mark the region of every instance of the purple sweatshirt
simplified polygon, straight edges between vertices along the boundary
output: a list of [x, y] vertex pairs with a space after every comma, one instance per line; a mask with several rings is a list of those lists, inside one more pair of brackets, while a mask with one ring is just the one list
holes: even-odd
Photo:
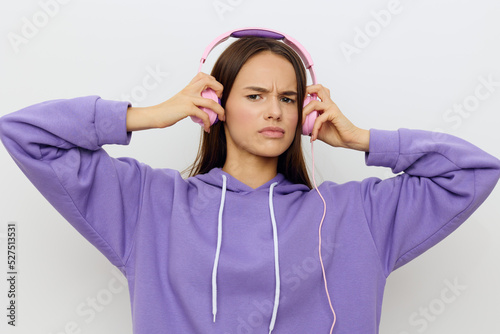
[[[107, 144], [129, 144], [132, 133], [126, 131], [127, 102], [107, 101], [95, 96], [79, 98], [44, 102], [7, 115], [0, 119], [1, 140], [19, 167], [46, 198], [77, 230], [121, 270], [128, 280], [135, 334], [175, 333], [232, 334], [269, 333], [270, 324], [275, 334], [328, 334], [334, 319], [326, 296], [318, 252], [318, 229], [323, 213], [323, 203], [315, 190], [300, 184], [292, 184], [280, 174], [255, 190], [217, 168], [204, 175], [183, 179], [177, 170], [154, 169], [131, 158], [111, 158], [101, 146]], [[389, 274], [430, 248], [451, 233], [472, 214], [491, 192], [500, 176], [500, 161], [469, 143], [454, 136], [418, 130], [401, 129], [394, 131], [371, 129], [369, 152], [364, 154], [367, 166], [387, 166], [400, 175], [384, 180], [375, 177], [343, 184], [324, 182], [319, 188], [326, 201], [327, 209], [322, 232], [322, 254], [328, 286], [337, 318], [334, 333], [353, 334], [378, 333], [384, 287]]]

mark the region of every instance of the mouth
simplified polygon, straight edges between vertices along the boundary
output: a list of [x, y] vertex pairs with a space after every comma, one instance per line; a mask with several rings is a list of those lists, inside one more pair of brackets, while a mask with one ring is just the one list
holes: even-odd
[[284, 129], [277, 127], [267, 127], [262, 129], [258, 132], [265, 136], [271, 138], [281, 138], [283, 137], [285, 132]]

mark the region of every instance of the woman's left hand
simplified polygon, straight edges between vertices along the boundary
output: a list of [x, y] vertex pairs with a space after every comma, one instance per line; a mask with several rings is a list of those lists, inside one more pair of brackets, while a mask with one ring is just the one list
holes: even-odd
[[329, 89], [319, 84], [308, 86], [306, 92], [308, 94], [316, 94], [321, 101], [315, 100], [311, 101], [308, 105], [303, 108], [303, 122], [308, 114], [315, 110], [318, 111], [318, 116], [314, 124], [311, 136], [311, 142], [317, 139], [319, 139], [328, 144], [335, 147], [343, 147], [368, 152], [369, 150], [369, 130], [358, 128], [345, 117], [331, 98]]

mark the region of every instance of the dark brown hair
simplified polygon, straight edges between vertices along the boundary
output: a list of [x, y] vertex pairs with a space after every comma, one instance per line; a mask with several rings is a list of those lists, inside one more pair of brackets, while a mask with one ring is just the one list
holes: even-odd
[[[297, 90], [298, 122], [294, 139], [289, 148], [278, 157], [277, 172], [283, 174], [290, 182], [303, 184], [312, 188], [304, 160], [301, 144], [302, 112], [303, 102], [305, 97], [307, 80], [304, 66], [299, 56], [287, 45], [274, 39], [258, 37], [243, 37], [233, 43], [220, 55], [213, 68], [211, 74], [224, 88], [221, 104], [224, 107], [237, 75], [244, 64], [253, 56], [261, 52], [268, 51], [283, 57], [293, 65], [296, 74]], [[206, 173], [216, 167], [222, 168], [226, 159], [226, 139], [223, 122], [220, 121], [210, 127], [210, 133], [206, 133], [203, 129], [197, 156], [193, 164], [182, 173], [189, 172], [188, 177]]]

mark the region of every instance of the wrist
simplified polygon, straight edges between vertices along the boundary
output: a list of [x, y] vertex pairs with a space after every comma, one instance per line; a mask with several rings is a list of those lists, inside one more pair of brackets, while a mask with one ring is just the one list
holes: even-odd
[[127, 127], [127, 131], [136, 131], [149, 129], [158, 128], [157, 122], [154, 116], [155, 112], [155, 106], [150, 107], [129, 107], [127, 111], [126, 122]]
[[358, 129], [357, 132], [356, 136], [356, 140], [348, 145], [348, 148], [361, 151], [368, 152], [369, 152], [370, 133], [369, 130], [362, 129]]

